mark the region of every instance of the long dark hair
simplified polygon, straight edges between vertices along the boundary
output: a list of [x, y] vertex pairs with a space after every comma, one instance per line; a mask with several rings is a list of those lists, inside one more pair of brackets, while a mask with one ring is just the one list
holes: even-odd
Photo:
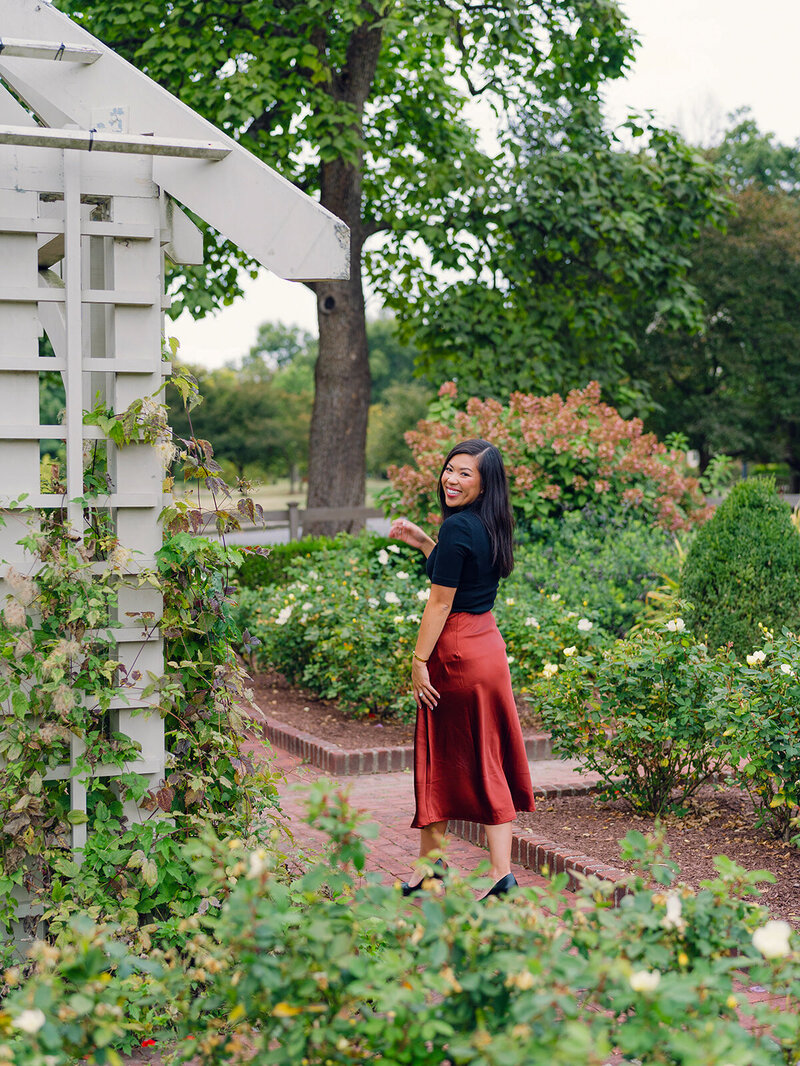
[[445, 459], [438, 479], [437, 492], [443, 517], [446, 518], [460, 510], [448, 506], [442, 483], [442, 474], [455, 455], [464, 454], [476, 457], [481, 483], [480, 495], [471, 508], [478, 516], [487, 530], [492, 550], [492, 560], [502, 577], [507, 577], [513, 571], [513, 535], [514, 521], [509, 498], [508, 482], [501, 454], [497, 447], [484, 439], [470, 439], [454, 446]]

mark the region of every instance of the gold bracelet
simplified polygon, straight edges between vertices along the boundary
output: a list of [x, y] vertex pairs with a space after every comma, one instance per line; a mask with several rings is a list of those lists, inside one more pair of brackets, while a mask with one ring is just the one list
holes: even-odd
[[414, 650], [413, 655], [413, 657], [419, 661], [424, 664], [427, 664], [428, 660], [421, 658]]

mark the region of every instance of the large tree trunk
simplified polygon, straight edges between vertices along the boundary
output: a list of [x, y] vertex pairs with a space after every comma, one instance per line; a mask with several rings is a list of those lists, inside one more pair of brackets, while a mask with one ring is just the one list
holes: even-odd
[[[365, 311], [360, 265], [360, 250], [353, 249], [350, 279], [346, 282], [324, 282], [317, 285], [319, 332], [319, 352], [315, 373], [315, 393], [310, 434], [308, 508], [345, 508], [363, 506], [365, 493], [366, 434], [371, 385], [366, 332]], [[308, 522], [304, 525], [303, 534], [331, 535], [341, 530], [353, 531], [363, 526], [363, 519], [334, 518]]]
[[[363, 152], [357, 158], [339, 159], [321, 165], [321, 204], [344, 221], [350, 228], [350, 281], [320, 282], [314, 285], [318, 305], [319, 351], [315, 373], [315, 393], [310, 435], [308, 508], [346, 508], [363, 506], [365, 493], [366, 431], [371, 388], [362, 279], [362, 253], [364, 238], [362, 211]], [[347, 101], [360, 117], [371, 91], [381, 45], [380, 19], [375, 12], [375, 23], [365, 22], [355, 29], [348, 48], [346, 68], [331, 89], [337, 97]], [[331, 535], [341, 530], [353, 531], [363, 527], [363, 519], [333, 518], [306, 522], [303, 533]]]

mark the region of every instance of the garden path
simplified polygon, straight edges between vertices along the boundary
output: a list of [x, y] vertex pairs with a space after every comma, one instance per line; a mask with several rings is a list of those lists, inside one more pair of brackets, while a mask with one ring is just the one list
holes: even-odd
[[[367, 870], [380, 872], [388, 879], [406, 879], [417, 856], [419, 833], [410, 827], [414, 811], [413, 783], [410, 771], [332, 778], [338, 786], [349, 789], [353, 806], [366, 812], [367, 820], [375, 822], [379, 829], [378, 837], [371, 842], [367, 863]], [[282, 807], [296, 839], [304, 847], [321, 847], [325, 836], [303, 822], [306, 806], [304, 786], [326, 774], [314, 767], [305, 765], [300, 757], [274, 747], [274, 767], [286, 774], [280, 789]], [[564, 787], [573, 784], [581, 776], [573, 769], [565, 768], [557, 759], [531, 764], [536, 786]], [[448, 861], [464, 872], [471, 871], [487, 859], [487, 853], [482, 847], [450, 836], [447, 851]], [[521, 886], [545, 885], [545, 878], [515, 863], [511, 868]], [[244, 747], [255, 756], [264, 751], [261, 740], [251, 740]]]

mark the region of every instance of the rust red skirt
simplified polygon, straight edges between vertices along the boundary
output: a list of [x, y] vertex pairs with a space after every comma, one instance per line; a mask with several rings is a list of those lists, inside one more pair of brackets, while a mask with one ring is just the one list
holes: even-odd
[[431, 682], [441, 695], [437, 707], [418, 709], [415, 736], [415, 783], [416, 811], [412, 826], [418, 828], [443, 820], [459, 818], [486, 824], [501, 824], [513, 820], [516, 811], [533, 811], [535, 806], [527, 756], [512, 691], [504, 641], [491, 612], [478, 615], [459, 611], [449, 616], [428, 663]]

